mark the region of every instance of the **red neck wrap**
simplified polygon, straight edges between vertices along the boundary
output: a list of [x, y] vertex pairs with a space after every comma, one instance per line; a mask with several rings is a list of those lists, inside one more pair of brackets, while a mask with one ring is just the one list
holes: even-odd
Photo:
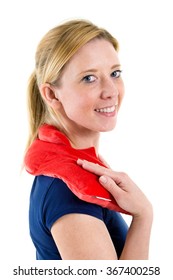
[[89, 148], [85, 149], [74, 149], [65, 135], [58, 131], [56, 127], [45, 124], [41, 126], [39, 130], [38, 137], [32, 144], [28, 150], [26, 154], [24, 162], [26, 170], [31, 174], [36, 176], [38, 175], [42, 175], [54, 177], [62, 179], [76, 196], [85, 201], [99, 205], [119, 212], [128, 213], [122, 209], [118, 206], [116, 202], [109, 192], [100, 184], [98, 180], [98, 176], [85, 170], [80, 166], [76, 163], [78, 158], [87, 160], [104, 166], [104, 164], [97, 158], [94, 147]]

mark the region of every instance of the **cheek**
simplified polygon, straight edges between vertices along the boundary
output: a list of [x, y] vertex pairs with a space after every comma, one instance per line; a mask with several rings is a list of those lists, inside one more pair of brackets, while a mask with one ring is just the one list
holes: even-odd
[[119, 100], [119, 104], [121, 104], [122, 101], [125, 94], [125, 90], [123, 82], [122, 83], [119, 87], [119, 97], [118, 95]]
[[81, 94], [77, 95], [73, 98], [71, 99], [71, 103], [73, 107], [77, 110], [81, 112], [86, 112], [92, 108], [93, 104], [93, 102], [91, 98], [86, 94], [84, 95], [85, 94]]
[[79, 117], [80, 119], [81, 114], [83, 114], [85, 110], [84, 109], [82, 105], [83, 105], [78, 98], [74, 97], [72, 99], [72, 96], [68, 98], [63, 104], [63, 106], [65, 113], [69, 119], [74, 120], [78, 119]]
[[77, 116], [78, 118], [91, 111], [91, 109], [93, 109], [95, 101], [94, 97], [93, 99], [92, 97], [95, 95], [90, 92], [92, 91], [85, 91], [85, 92], [81, 90], [74, 90], [72, 91], [67, 93], [67, 91], [63, 94], [61, 96], [61, 101], [62, 107], [63, 107], [66, 114], [69, 118], [72, 118]]

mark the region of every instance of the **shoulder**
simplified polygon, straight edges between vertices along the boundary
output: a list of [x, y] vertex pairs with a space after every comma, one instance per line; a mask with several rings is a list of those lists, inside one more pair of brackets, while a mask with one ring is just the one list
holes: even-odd
[[89, 203], [78, 198], [68, 187], [65, 182], [60, 179], [46, 176], [37, 176], [34, 181], [32, 190], [31, 195], [31, 200], [37, 199], [36, 203], [39, 203], [40, 207], [40, 211], [42, 212], [42, 217], [46, 223], [49, 230], [54, 222], [61, 217], [67, 214], [75, 213], [82, 214], [86, 214], [92, 216], [101, 220], [103, 220], [103, 208], [95, 204]]

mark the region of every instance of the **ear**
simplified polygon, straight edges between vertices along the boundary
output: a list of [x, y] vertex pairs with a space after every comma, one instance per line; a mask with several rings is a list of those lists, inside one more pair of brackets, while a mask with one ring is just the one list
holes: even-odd
[[61, 104], [57, 97], [56, 96], [56, 92], [55, 88], [50, 85], [51, 84], [45, 83], [40, 86], [40, 92], [42, 96], [42, 97], [46, 103], [50, 106], [55, 109], [59, 108], [60, 104]]

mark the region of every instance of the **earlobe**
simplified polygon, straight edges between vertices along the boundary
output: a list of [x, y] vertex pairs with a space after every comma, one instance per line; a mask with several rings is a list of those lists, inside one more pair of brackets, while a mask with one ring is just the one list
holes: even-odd
[[56, 107], [60, 105], [60, 102], [56, 96], [56, 94], [55, 90], [50, 84], [46, 83], [40, 86], [40, 92], [42, 96], [42, 97], [46, 103], [50, 106], [55, 108]]

